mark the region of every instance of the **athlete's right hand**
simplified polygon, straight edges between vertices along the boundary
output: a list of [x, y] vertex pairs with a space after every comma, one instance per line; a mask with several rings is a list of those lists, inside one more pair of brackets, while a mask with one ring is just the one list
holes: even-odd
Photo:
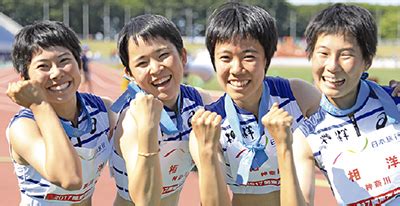
[[138, 129], [139, 141], [139, 145], [142, 142], [146, 144], [150, 143], [151, 144], [158, 142], [157, 135], [160, 121], [161, 113], [163, 107], [163, 103], [152, 95], [151, 94], [137, 93], [135, 99], [130, 102], [129, 114], [132, 115], [136, 123]]
[[8, 88], [6, 92], [8, 97], [14, 102], [19, 105], [24, 107], [29, 108], [33, 105], [38, 105], [45, 101], [47, 101], [46, 98], [43, 88], [38, 82], [30, 80], [20, 80], [16, 82], [12, 82], [8, 84]]

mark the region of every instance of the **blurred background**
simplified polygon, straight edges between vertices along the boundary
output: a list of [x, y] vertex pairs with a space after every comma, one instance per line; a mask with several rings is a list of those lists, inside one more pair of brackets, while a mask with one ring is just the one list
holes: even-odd
[[[219, 5], [225, 1], [217, 0], [85, 0], [0, 0], [0, 65], [6, 64], [10, 58], [9, 54], [13, 37], [20, 27], [31, 23], [37, 20], [56, 20], [61, 21], [70, 26], [79, 36], [84, 44], [90, 49], [87, 54], [89, 58], [109, 65], [114, 68], [121, 68], [116, 50], [116, 39], [119, 31], [130, 18], [141, 14], [152, 13], [164, 15], [176, 24], [185, 40], [185, 45], [189, 52], [190, 58], [187, 67], [185, 82], [209, 89], [219, 89], [213, 77], [213, 69], [204, 45], [205, 27], [208, 15]], [[260, 6], [267, 10], [270, 14], [276, 18], [280, 39], [278, 49], [272, 62], [268, 74], [273, 76], [298, 77], [311, 82], [310, 65], [304, 53], [305, 44], [303, 34], [308, 22], [316, 12], [335, 2], [342, 2], [358, 4], [368, 9], [374, 16], [378, 25], [379, 45], [378, 52], [371, 70], [371, 76], [376, 80], [382, 83], [388, 83], [388, 77], [399, 79], [400, 75], [397, 70], [400, 66], [400, 0], [355, 0], [351, 1], [315, 0], [245, 0], [244, 2]]]
[[[39, 20], [54, 20], [61, 21], [70, 26], [80, 37], [85, 54], [89, 62], [89, 70], [92, 74], [90, 78], [91, 84], [87, 86], [87, 90], [96, 94], [108, 96], [114, 99], [120, 95], [128, 83], [122, 77], [123, 69], [116, 52], [116, 39], [119, 31], [130, 18], [141, 14], [150, 13], [164, 15], [175, 23], [184, 37], [184, 42], [189, 54], [189, 60], [186, 66], [184, 82], [196, 86], [211, 90], [220, 90], [214, 75], [214, 70], [204, 44], [204, 37], [207, 18], [216, 7], [226, 1], [218, 0], [0, 0], [0, 156], [0, 205], [17, 205], [19, 201], [18, 188], [8, 151], [8, 145], [4, 134], [9, 120], [19, 108], [9, 100], [5, 93], [9, 81], [17, 81], [18, 77], [12, 70], [10, 53], [14, 36], [19, 30], [23, 26]], [[260, 6], [267, 10], [276, 19], [279, 32], [279, 45], [267, 74], [271, 76], [279, 76], [289, 78], [300, 78], [312, 83], [311, 69], [305, 53], [305, 42], [303, 34], [309, 21], [316, 12], [335, 2], [344, 2], [361, 5], [369, 10], [375, 18], [378, 25], [379, 41], [377, 55], [370, 70], [370, 77], [386, 86], [391, 79], [400, 80], [400, 0], [360, 0], [344, 1], [322, 0], [245, 0], [244, 2]], [[94, 197], [94, 205], [111, 205], [115, 194], [115, 186], [106, 169], [105, 174], [100, 178]], [[317, 172], [315, 205], [331, 206], [336, 204], [327, 182], [321, 173]], [[181, 195], [180, 206], [187, 205], [199, 205], [198, 185], [195, 173], [189, 175]]]

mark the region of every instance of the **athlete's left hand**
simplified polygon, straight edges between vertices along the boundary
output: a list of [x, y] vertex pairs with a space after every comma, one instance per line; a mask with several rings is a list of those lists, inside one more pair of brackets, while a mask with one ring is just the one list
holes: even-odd
[[394, 88], [392, 94], [393, 97], [400, 97], [400, 82], [395, 80], [390, 80], [389, 82], [389, 86], [393, 88]]
[[291, 130], [291, 126], [293, 121], [293, 117], [286, 111], [284, 109], [280, 108], [279, 107], [277, 103], [274, 103], [271, 107], [269, 112], [263, 117], [262, 118], [262, 123], [268, 130], [270, 134], [274, 139], [278, 147], [279, 146], [285, 146], [283, 145], [291, 146], [293, 141], [292, 133]]
[[192, 128], [198, 142], [199, 154], [201, 154], [204, 152], [209, 152], [213, 153], [216, 152], [219, 145], [219, 141], [221, 130], [220, 124], [222, 119], [221, 116], [214, 112], [207, 111], [202, 108], [196, 111], [191, 120]]

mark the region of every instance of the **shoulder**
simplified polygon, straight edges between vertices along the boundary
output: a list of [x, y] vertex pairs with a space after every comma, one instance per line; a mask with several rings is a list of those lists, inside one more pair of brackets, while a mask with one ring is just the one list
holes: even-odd
[[210, 104], [205, 106], [205, 109], [212, 112], [216, 112], [218, 114], [223, 118], [225, 118], [226, 114], [225, 111], [225, 96], [228, 94], [224, 93], [221, 97], [214, 102]]
[[[101, 111], [106, 113], [109, 107], [107, 107], [107, 103], [109, 103], [106, 99], [108, 98], [98, 96], [93, 94], [87, 93], [79, 93], [79, 94], [84, 101], [85, 102], [85, 106], [88, 106], [93, 108], [97, 108]], [[106, 101], [104, 101], [105, 99]]]
[[264, 81], [266, 81], [270, 90], [270, 94], [273, 96], [279, 96], [285, 98], [294, 99], [294, 98], [289, 80], [284, 78], [278, 77], [266, 77]]
[[326, 118], [327, 117], [327, 113], [322, 109], [319, 106], [319, 109], [312, 115], [308, 118], [303, 121], [298, 128], [304, 135], [306, 137], [310, 135], [311, 134], [315, 133], [317, 126], [323, 122]]
[[318, 89], [309, 83], [299, 79], [290, 79], [290, 85], [292, 89], [293, 94], [304, 116], [307, 117], [311, 116], [312, 114], [316, 112], [319, 106], [320, 98], [321, 98], [321, 94]]
[[181, 84], [180, 89], [182, 97], [187, 98], [193, 101], [200, 103], [201, 105], [205, 104], [203, 102], [203, 100], [201, 93], [198, 90], [198, 89], [191, 86]]

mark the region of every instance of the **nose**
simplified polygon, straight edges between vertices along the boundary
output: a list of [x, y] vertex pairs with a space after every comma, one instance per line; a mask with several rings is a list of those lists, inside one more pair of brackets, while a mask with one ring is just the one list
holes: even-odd
[[233, 74], [240, 74], [243, 70], [243, 66], [240, 60], [241, 59], [235, 58], [234, 59], [233, 58], [231, 62], [230, 66], [231, 64], [230, 73]]
[[149, 70], [149, 73], [153, 75], [155, 74], [159, 74], [164, 68], [164, 65], [161, 64], [161, 62], [155, 60], [151, 62]]
[[330, 57], [326, 59], [325, 64], [325, 69], [332, 73], [337, 72], [340, 68], [338, 61], [338, 58], [334, 55], [330, 55]]
[[56, 79], [61, 78], [63, 73], [62, 68], [58, 66], [55, 64], [53, 64], [50, 70], [50, 79]]

